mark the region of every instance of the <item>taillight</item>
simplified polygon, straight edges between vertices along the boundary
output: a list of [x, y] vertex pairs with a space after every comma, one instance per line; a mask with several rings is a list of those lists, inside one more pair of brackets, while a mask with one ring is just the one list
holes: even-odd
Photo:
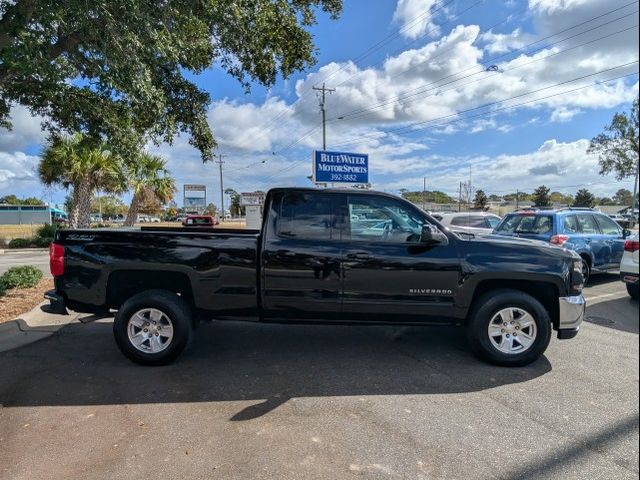
[[553, 235], [550, 240], [550, 243], [556, 245], [562, 246], [569, 240], [569, 236], [560, 234], [558, 235]]
[[634, 252], [639, 250], [640, 248], [640, 244], [639, 240], [626, 240], [624, 246], [624, 250], [628, 252]]
[[64, 246], [56, 243], [51, 243], [50, 246], [49, 256], [50, 258], [50, 269], [52, 276], [56, 277], [64, 274]]

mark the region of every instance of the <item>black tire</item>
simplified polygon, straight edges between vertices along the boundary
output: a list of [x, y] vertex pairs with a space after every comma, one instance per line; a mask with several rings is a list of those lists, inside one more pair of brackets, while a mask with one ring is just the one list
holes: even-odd
[[582, 264], [583, 286], [587, 286], [590, 277], [591, 271], [591, 265], [590, 260], [586, 257], [582, 256]]
[[[165, 365], [170, 363], [178, 357], [189, 344], [193, 327], [192, 314], [189, 307], [184, 300], [174, 293], [164, 290], [148, 290], [129, 298], [121, 307], [116, 314], [113, 326], [113, 332], [117, 346], [126, 357], [136, 363], [150, 366]], [[150, 308], [158, 310], [164, 314], [170, 321], [173, 329], [173, 335], [168, 345], [161, 351], [154, 353], [141, 351], [130, 341], [128, 332], [129, 320], [139, 311]]]
[[635, 284], [626, 284], [626, 286], [628, 293], [633, 299], [638, 300], [639, 298], [640, 289], [640, 285], [637, 281]]
[[[540, 302], [533, 297], [518, 290], [504, 289], [489, 291], [475, 301], [469, 316], [467, 326], [467, 338], [471, 349], [480, 359], [496, 365], [515, 367], [527, 365], [538, 359], [545, 351], [550, 341], [552, 330], [551, 322], [548, 312]], [[529, 313], [534, 318], [537, 332], [534, 342], [525, 350], [518, 353], [503, 353], [495, 347], [488, 333], [489, 324], [497, 313], [504, 309], [511, 307], [521, 309]]]

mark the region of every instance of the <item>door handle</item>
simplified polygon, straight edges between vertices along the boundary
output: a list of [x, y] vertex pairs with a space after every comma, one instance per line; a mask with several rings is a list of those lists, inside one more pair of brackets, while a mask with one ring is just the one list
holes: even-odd
[[367, 260], [371, 259], [371, 255], [365, 252], [359, 252], [357, 253], [350, 253], [346, 255], [346, 258], [350, 260]]

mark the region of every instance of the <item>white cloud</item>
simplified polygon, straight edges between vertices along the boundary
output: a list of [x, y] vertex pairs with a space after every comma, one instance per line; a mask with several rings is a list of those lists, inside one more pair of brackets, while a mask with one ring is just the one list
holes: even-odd
[[503, 54], [513, 50], [521, 49], [533, 41], [533, 36], [522, 32], [521, 28], [517, 28], [510, 33], [505, 34], [499, 33], [495, 33], [491, 30], [480, 35], [479, 38], [481, 41], [486, 43], [485, 49], [491, 54]]
[[437, 26], [433, 23], [432, 18], [433, 8], [438, 2], [438, 0], [398, 0], [395, 11], [393, 16], [393, 20], [401, 25], [400, 29], [402, 36], [411, 39], [415, 39], [429, 31], [436, 36], [439, 32]]
[[45, 141], [45, 135], [41, 129], [41, 117], [34, 117], [25, 107], [18, 105], [11, 110], [11, 114], [12, 130], [0, 128], [0, 152], [16, 152], [30, 145], [39, 144]]
[[564, 106], [557, 107], [559, 108], [554, 109], [551, 115], [550, 120], [553, 122], [567, 122], [573, 119], [573, 117], [582, 111], [579, 109], [570, 109]]

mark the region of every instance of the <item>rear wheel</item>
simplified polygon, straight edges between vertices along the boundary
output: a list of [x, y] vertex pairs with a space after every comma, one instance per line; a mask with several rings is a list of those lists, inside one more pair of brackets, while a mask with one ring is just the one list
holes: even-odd
[[582, 267], [583, 285], [586, 286], [590, 277], [591, 269], [590, 263], [588, 259], [584, 257], [580, 257], [582, 258]]
[[640, 283], [638, 282], [637, 282], [633, 284], [626, 284], [626, 286], [628, 293], [633, 299], [637, 300], [639, 299], [640, 287]]
[[134, 296], [127, 300], [118, 311], [115, 318], [113, 328], [115, 340], [122, 353], [134, 362], [145, 365], [164, 365], [170, 363], [185, 349], [189, 342], [192, 328], [191, 312], [184, 300], [174, 293], [163, 290], [150, 290]]
[[467, 335], [470, 346], [474, 353], [482, 359], [491, 363], [502, 366], [524, 366], [534, 361], [542, 355], [550, 342], [551, 334], [551, 321], [548, 313], [542, 304], [532, 296], [516, 290], [501, 289], [489, 292], [476, 301], [469, 318], [467, 328]]

